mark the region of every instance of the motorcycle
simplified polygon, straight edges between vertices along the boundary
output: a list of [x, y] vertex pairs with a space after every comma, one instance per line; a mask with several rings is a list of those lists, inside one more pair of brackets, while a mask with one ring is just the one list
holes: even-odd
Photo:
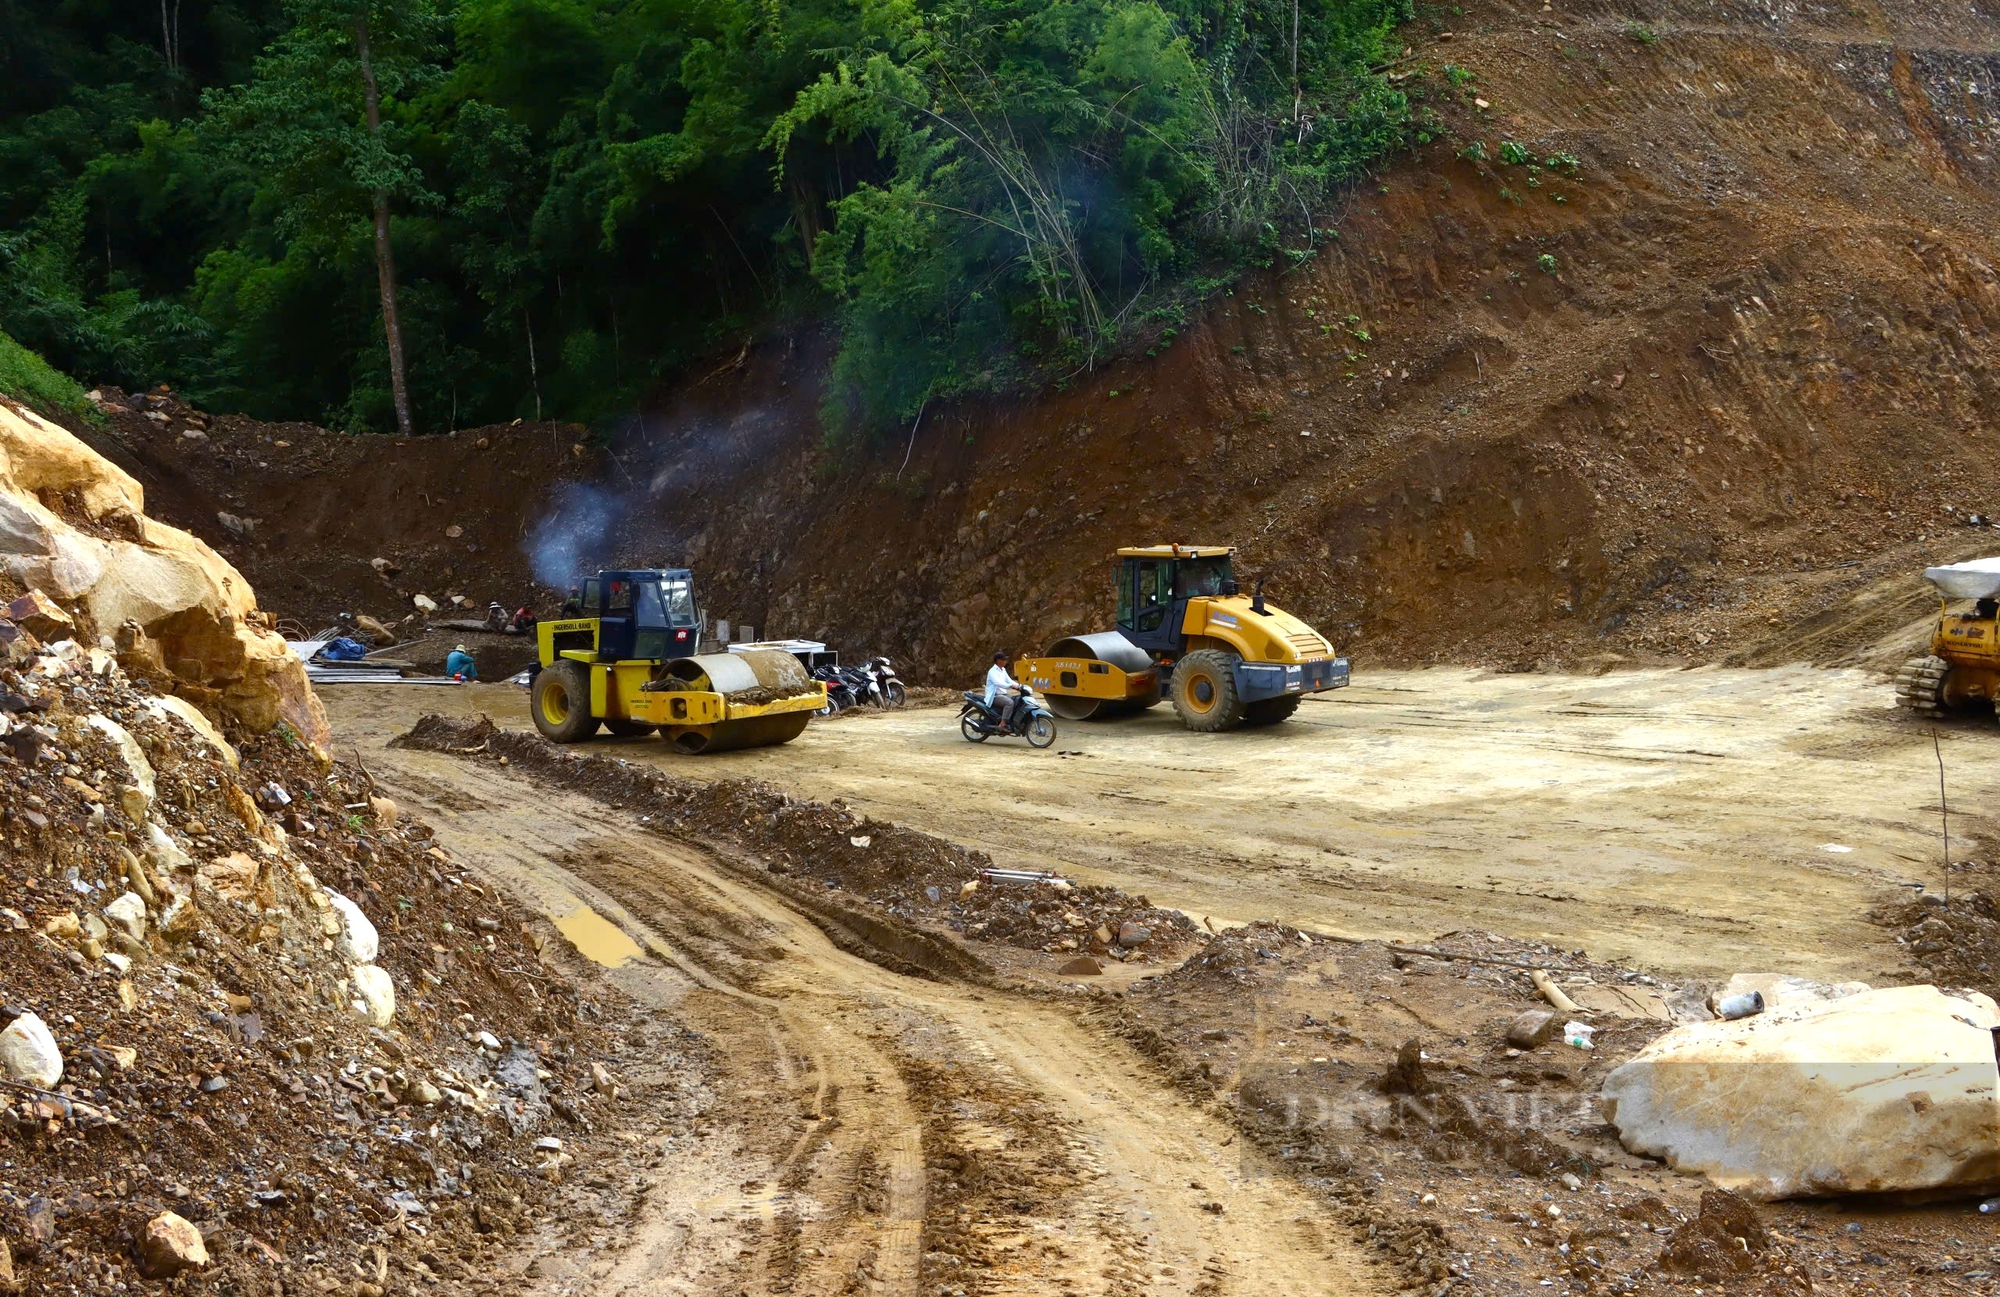
[[907, 690], [896, 674], [890, 660], [884, 656], [878, 656], [869, 660], [863, 670], [869, 674], [874, 686], [874, 698], [878, 705], [887, 708], [901, 708], [907, 704]]
[[818, 714], [827, 715], [846, 710], [857, 702], [852, 686], [839, 668], [832, 666], [822, 666], [810, 672], [811, 678], [824, 684], [826, 688], [827, 704]]
[[959, 715], [962, 736], [969, 742], [980, 743], [993, 736], [1023, 736], [1032, 748], [1044, 749], [1052, 745], [1058, 735], [1055, 719], [1033, 690], [1024, 686], [1015, 713], [1015, 722], [1020, 728], [1002, 728], [998, 711], [985, 703], [982, 691], [969, 691], [963, 694], [964, 702]]
[[880, 706], [879, 690], [874, 676], [865, 669], [856, 667], [840, 667], [839, 672], [852, 694], [855, 706], [865, 702], [873, 702]]

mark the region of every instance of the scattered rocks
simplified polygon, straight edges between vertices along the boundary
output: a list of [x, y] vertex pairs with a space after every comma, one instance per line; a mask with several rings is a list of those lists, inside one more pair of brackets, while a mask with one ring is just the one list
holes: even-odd
[[18, 1015], [0, 1034], [0, 1069], [11, 1080], [43, 1089], [51, 1089], [61, 1082], [64, 1072], [64, 1060], [58, 1044], [42, 1019], [34, 1012]]
[[148, 1222], [139, 1240], [140, 1266], [149, 1277], [160, 1279], [171, 1278], [185, 1271], [205, 1269], [209, 1263], [209, 1256], [202, 1233], [190, 1222], [171, 1211], [158, 1215]]

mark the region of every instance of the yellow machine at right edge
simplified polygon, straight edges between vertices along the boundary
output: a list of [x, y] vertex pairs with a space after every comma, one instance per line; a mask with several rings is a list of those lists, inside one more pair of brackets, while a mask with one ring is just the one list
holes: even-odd
[[1241, 595], [1232, 569], [1233, 547], [1160, 545], [1117, 550], [1117, 630], [1060, 639], [1045, 655], [1022, 663], [1026, 682], [1044, 695], [1052, 712], [1069, 720], [1140, 712], [1169, 697], [1185, 727], [1199, 732], [1278, 723], [1293, 715], [1304, 696], [1348, 685], [1350, 666], [1312, 626], [1266, 602], [1261, 593]]
[[[1902, 707], [1920, 716], [1934, 717], [1946, 712], [1980, 709], [1990, 712], [2000, 696], [2000, 558], [1987, 558], [1926, 569], [1924, 575], [1940, 595], [1940, 609], [1928, 655], [1910, 659], [1896, 676], [1897, 699]], [[1973, 607], [1952, 612], [1951, 601], [1973, 601]]]

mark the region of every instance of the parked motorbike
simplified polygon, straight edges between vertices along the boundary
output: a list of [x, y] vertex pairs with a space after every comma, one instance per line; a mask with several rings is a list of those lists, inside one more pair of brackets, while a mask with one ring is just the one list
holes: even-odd
[[879, 706], [898, 708], [905, 706], [907, 701], [907, 690], [896, 674], [890, 660], [885, 656], [878, 656], [869, 660], [864, 669], [870, 676], [875, 689], [874, 700]]
[[827, 715], [845, 710], [855, 704], [857, 700], [852, 686], [840, 668], [828, 665], [814, 669], [810, 674], [813, 679], [825, 684], [828, 703], [818, 714]]
[[871, 702], [880, 705], [879, 690], [874, 676], [865, 669], [857, 667], [840, 667], [840, 674], [847, 684], [857, 705]]
[[985, 703], [982, 691], [968, 691], [963, 696], [964, 702], [959, 715], [962, 735], [969, 742], [980, 743], [993, 736], [1019, 736], [1025, 738], [1031, 747], [1041, 749], [1051, 746], [1057, 736], [1056, 721], [1038, 695], [1024, 685], [1015, 713], [1016, 728], [1003, 728], [998, 711]]

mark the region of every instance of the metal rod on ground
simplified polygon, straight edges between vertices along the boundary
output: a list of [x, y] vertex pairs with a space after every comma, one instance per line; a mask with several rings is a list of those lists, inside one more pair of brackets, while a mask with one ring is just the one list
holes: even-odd
[[1942, 759], [1941, 746], [1937, 729], [1933, 727], [1931, 731], [1939, 773], [1941, 822], [1944, 856], [1944, 898], [1948, 909], [1951, 895], [1948, 807], [1946, 796], [1945, 767]]

